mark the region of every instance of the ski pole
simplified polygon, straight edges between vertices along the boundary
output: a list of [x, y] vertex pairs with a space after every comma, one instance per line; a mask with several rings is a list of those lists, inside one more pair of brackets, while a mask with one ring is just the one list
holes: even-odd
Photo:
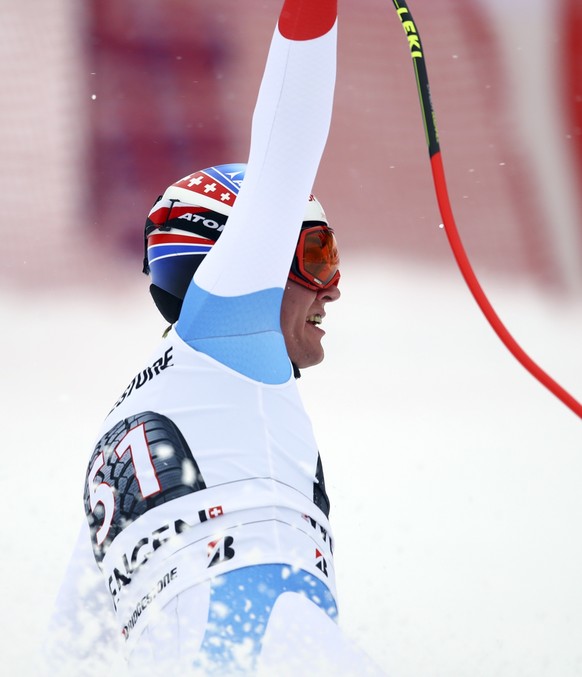
[[542, 384], [578, 416], [582, 419], [582, 405], [542, 369], [538, 365], [521, 347], [506, 328], [486, 296], [475, 274], [460, 237], [450, 202], [440, 147], [435, 115], [431, 99], [427, 70], [423, 47], [419, 32], [405, 0], [392, 0], [407, 37], [414, 68], [436, 195], [445, 231], [458, 266], [472, 294], [492, 328], [513, 356]]

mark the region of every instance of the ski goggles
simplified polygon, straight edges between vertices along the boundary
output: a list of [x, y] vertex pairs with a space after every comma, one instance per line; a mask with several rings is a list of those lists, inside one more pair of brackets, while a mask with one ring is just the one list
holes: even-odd
[[307, 225], [310, 223], [306, 221], [302, 228], [289, 274], [290, 279], [307, 288], [316, 291], [329, 288], [337, 284], [340, 278], [338, 245], [333, 230], [324, 224]]
[[[323, 222], [304, 221], [301, 230], [289, 274], [290, 279], [307, 288], [316, 291], [329, 288], [337, 284], [340, 278], [338, 249], [334, 231]], [[163, 223], [155, 223], [148, 216], [144, 232], [144, 250], [143, 273], [150, 274], [149, 255], [149, 238], [155, 230], [168, 231], [174, 228], [207, 238], [211, 242], [215, 242], [227, 220], [226, 216], [207, 210], [200, 210], [207, 218], [199, 218], [193, 223], [178, 217], [170, 219], [170, 212], [179, 214], [178, 207], [174, 207], [175, 200], [168, 210]], [[192, 207], [188, 205], [188, 210], [191, 211]]]

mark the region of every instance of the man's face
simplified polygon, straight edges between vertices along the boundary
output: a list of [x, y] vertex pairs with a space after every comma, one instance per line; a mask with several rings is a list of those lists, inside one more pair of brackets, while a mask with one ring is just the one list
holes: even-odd
[[283, 297], [281, 311], [281, 327], [290, 359], [299, 368], [304, 368], [318, 364], [324, 359], [324, 352], [321, 341], [325, 333], [319, 326], [325, 315], [325, 305], [340, 298], [340, 292], [337, 286], [315, 291], [306, 288], [288, 279]]

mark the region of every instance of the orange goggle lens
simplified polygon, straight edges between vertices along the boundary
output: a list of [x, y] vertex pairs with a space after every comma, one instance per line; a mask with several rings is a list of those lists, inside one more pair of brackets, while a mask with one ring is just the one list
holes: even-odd
[[325, 226], [317, 225], [301, 231], [292, 267], [290, 273], [290, 278], [302, 285], [314, 290], [329, 288], [339, 281], [339, 256], [336, 238], [332, 230]]

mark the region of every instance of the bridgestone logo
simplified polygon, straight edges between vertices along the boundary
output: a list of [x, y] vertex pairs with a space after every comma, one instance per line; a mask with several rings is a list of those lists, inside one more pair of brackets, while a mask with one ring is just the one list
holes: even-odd
[[153, 601], [171, 582], [177, 578], [177, 568], [175, 567], [163, 576], [163, 578], [159, 580], [153, 589], [138, 602], [133, 612], [128, 620], [125, 624], [122, 631], [123, 635], [126, 641], [144, 611]]

